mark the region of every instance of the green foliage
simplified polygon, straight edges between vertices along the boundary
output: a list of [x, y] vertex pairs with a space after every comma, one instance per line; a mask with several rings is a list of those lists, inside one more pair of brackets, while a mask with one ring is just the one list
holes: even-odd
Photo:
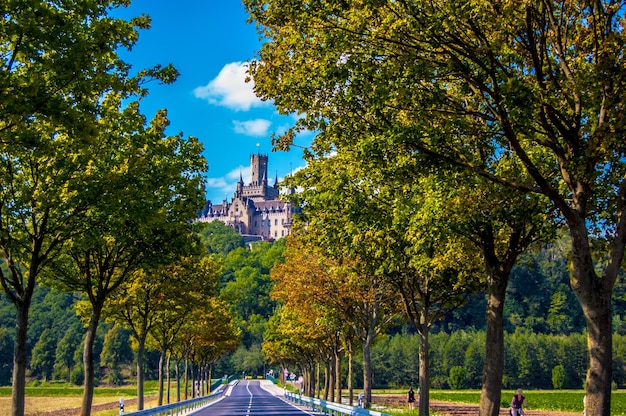
[[419, 385], [418, 373], [419, 361], [416, 353], [419, 347], [419, 341], [418, 337], [405, 334], [402, 335], [384, 336], [376, 342], [372, 352], [372, 364], [375, 369], [375, 380], [386, 381], [385, 385], [392, 387], [415, 386]]
[[[377, 202], [382, 214], [397, 202], [378, 187], [398, 177], [411, 184], [435, 172], [449, 178], [460, 169], [469, 173], [456, 184], [446, 182], [442, 191], [465, 193], [461, 210], [468, 213], [465, 230], [479, 230], [473, 237], [484, 249], [489, 270], [502, 270], [499, 291], [493, 304], [503, 301], [506, 279], [518, 253], [536, 239], [552, 239], [556, 228], [565, 223], [571, 233], [570, 280], [577, 299], [589, 320], [590, 373], [587, 382], [594, 413], [607, 415], [610, 411], [611, 296], [623, 262], [626, 237], [624, 192], [626, 172], [625, 109], [622, 80], [626, 78], [623, 50], [626, 39], [623, 1], [575, 2], [552, 1], [540, 2], [445, 1], [436, 3], [394, 1], [324, 2], [294, 2], [289, 0], [243, 1], [264, 42], [250, 69], [258, 96], [272, 102], [282, 114], [303, 114], [294, 127], [275, 139], [276, 149], [289, 149], [300, 131], [316, 131], [316, 137], [306, 154], [308, 165], [301, 176], [309, 175], [312, 186], [303, 186], [304, 201], [333, 179], [347, 193], [370, 187], [382, 192], [363, 192]], [[562, 314], [567, 301], [557, 296], [545, 299], [552, 306], [549, 317], [522, 313], [522, 309], [533, 310], [536, 304], [512, 304], [511, 325], [533, 331], [575, 331], [576, 321], [568, 322]], [[502, 358], [496, 352], [491, 366], [485, 366], [485, 394], [481, 413], [493, 412], [501, 387]], [[328, 193], [319, 202], [347, 215], [334, 224], [337, 239], [352, 235], [349, 228], [359, 230], [361, 212], [344, 209], [340, 196]], [[346, 163], [350, 170], [374, 170], [371, 175], [353, 175], [361, 180], [345, 180], [350, 174], [318, 175], [309, 168], [316, 159], [341, 168]], [[518, 359], [519, 379], [529, 380], [531, 363]], [[501, 333], [500, 313], [488, 315], [494, 332]], [[396, 194], [413, 193], [412, 188], [395, 185]], [[499, 335], [486, 344], [499, 352]], [[489, 261], [507, 253], [506, 262]], [[351, 241], [350, 246], [359, 249], [361, 241]], [[528, 345], [530, 354], [537, 345]]]
[[11, 381], [13, 362], [12, 358], [13, 354], [13, 347], [14, 343], [13, 332], [8, 328], [4, 328], [0, 327], [0, 386], [6, 385], [10, 384]]
[[224, 255], [237, 248], [244, 248], [245, 246], [244, 238], [234, 229], [226, 225], [219, 221], [206, 222], [198, 222], [194, 223], [194, 228], [199, 235], [203, 244], [207, 249], [208, 253], [219, 253]]
[[82, 386], [84, 382], [84, 377], [85, 377], [83, 364], [81, 363], [72, 368], [70, 376], [70, 382], [74, 385], [78, 386]]
[[552, 371], [552, 384], [555, 389], [562, 389], [564, 384], [565, 378], [565, 370], [564, 366], [559, 364], [560, 365], [555, 366]]
[[[555, 367], [562, 367], [563, 380], [560, 388], [571, 389], [578, 389], [582, 388], [587, 366], [587, 347], [585, 334], [555, 335], [537, 334], [521, 331], [511, 334], [505, 333], [505, 366], [504, 373], [505, 385], [512, 390], [521, 387], [525, 389], [554, 389], [553, 376]], [[430, 335], [430, 370], [433, 389], [450, 388], [450, 376], [453, 367], [462, 367], [464, 371], [465, 386], [471, 388], [480, 388], [481, 364], [484, 360], [485, 334], [481, 331], [456, 334], [441, 332]], [[418, 335], [396, 334], [391, 336], [384, 337], [375, 343], [372, 352], [372, 361], [375, 377], [375, 387], [383, 388], [414, 385], [417, 374], [416, 352], [419, 341]], [[614, 335], [614, 354], [615, 362], [622, 363], [619, 372], [614, 374], [619, 387], [623, 387], [620, 376], [626, 369], [619, 357], [623, 350], [624, 336]], [[357, 384], [362, 382], [358, 373], [359, 367], [358, 361], [355, 366]], [[460, 364], [454, 359], [458, 354], [462, 357]], [[455, 343], [465, 346], [457, 348], [450, 345]], [[460, 342], [467, 339], [471, 342]]]
[[465, 389], [467, 386], [468, 377], [468, 373], [465, 367], [461, 366], [455, 366], [450, 369], [448, 383], [451, 389], [458, 390]]
[[41, 376], [46, 382], [52, 375], [55, 359], [55, 351], [57, 343], [57, 339], [56, 336], [58, 332], [49, 328], [43, 331], [39, 339], [32, 350], [32, 356], [30, 362], [31, 371], [37, 376]]
[[225, 271], [221, 278], [221, 287], [219, 293], [220, 298], [227, 302], [238, 318], [239, 324], [243, 331], [243, 345], [249, 348], [253, 345], [261, 343], [263, 330], [265, 323], [272, 314], [277, 303], [270, 298], [271, 289], [274, 285], [270, 278], [270, 270], [276, 264], [283, 262], [282, 253], [285, 248], [283, 239], [272, 243], [266, 242], [253, 243], [249, 249], [243, 248], [237, 248], [229, 252], [225, 257], [224, 261]]
[[131, 348], [130, 337], [130, 331], [119, 325], [114, 325], [107, 333], [104, 340], [102, 352], [100, 356], [100, 366], [107, 368], [107, 373], [103, 379], [109, 384], [118, 385], [123, 384], [123, 377], [121, 373], [121, 366], [131, 364], [133, 360], [133, 352]]
[[238, 369], [237, 374], [245, 373], [246, 375], [250, 375], [254, 377], [259, 376], [264, 376], [263, 371], [265, 367], [264, 364], [265, 361], [261, 351], [261, 347], [258, 343], [248, 348], [242, 345], [232, 354], [231, 358], [234, 368]]
[[82, 328], [77, 321], [74, 325], [70, 326], [58, 343], [56, 347], [55, 356], [55, 362], [54, 366], [55, 370], [55, 378], [61, 379], [70, 380], [72, 370], [76, 364], [74, 357], [74, 354], [77, 348], [81, 345], [82, 333]]

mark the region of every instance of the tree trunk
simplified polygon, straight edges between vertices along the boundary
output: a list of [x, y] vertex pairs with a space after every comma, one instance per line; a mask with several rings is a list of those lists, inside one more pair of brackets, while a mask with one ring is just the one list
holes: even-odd
[[189, 372], [189, 364], [188, 359], [185, 359], [184, 376], [184, 400], [188, 400], [189, 382], [188, 376]]
[[81, 411], [81, 416], [89, 416], [91, 413], [91, 407], [93, 400], [95, 381], [95, 369], [93, 353], [93, 349], [102, 308], [100, 305], [92, 305], [92, 311], [88, 328], [86, 333], [83, 354], [84, 376], [84, 382], [83, 386], [84, 390]]
[[163, 405], [164, 387], [164, 361], [166, 352], [163, 349], [160, 353], [158, 367], [158, 406]]
[[176, 361], [176, 370], [175, 368], [176, 380], [177, 388], [176, 401], [179, 402], [181, 401], [181, 392], [180, 371], [180, 359], [177, 358], [175, 361]]
[[328, 363], [324, 361], [324, 389], [323, 400], [328, 400], [329, 398], [329, 380], [331, 377], [330, 371], [330, 367]]
[[349, 406], [353, 406], [354, 393], [353, 388], [353, 360], [354, 360], [352, 348], [351, 343], [349, 343], [348, 352], [348, 378], [347, 380], [349, 396]]
[[27, 338], [29, 315], [29, 311], [31, 299], [30, 295], [22, 298], [14, 303], [16, 307], [16, 338], [14, 346], [13, 376], [12, 381], [12, 416], [23, 416], [25, 412], [25, 378], [27, 362]]
[[212, 378], [213, 364], [211, 363], [208, 368], [208, 379], [207, 394], [210, 394], [211, 392]]
[[342, 383], [341, 368], [342, 354], [337, 347], [335, 350], [335, 375], [336, 373], [335, 381], [335, 385], [337, 401], [338, 403], [342, 403]]
[[170, 405], [171, 378], [171, 373], [170, 375], [171, 370], [170, 366], [171, 362], [171, 353], [167, 351], [166, 368], [166, 384], [167, 388], [166, 393], [166, 403]]
[[[572, 238], [572, 255], [570, 271], [570, 280], [572, 288], [582, 308], [586, 320], [587, 332], [589, 365], [586, 380], [586, 416], [610, 416], [611, 391], [612, 383], [612, 309], [611, 304], [614, 285], [617, 276], [618, 268], [605, 268], [605, 275], [599, 278], [595, 270], [588, 238], [588, 233], [582, 219], [580, 224], [570, 224], [570, 234]], [[623, 257], [623, 253], [619, 261], [621, 265]]]
[[332, 402], [336, 401], [335, 400], [335, 388], [336, 369], [335, 364], [333, 359], [331, 358], [330, 362], [329, 363], [329, 370], [328, 377], [327, 388], [329, 392], [329, 400]]
[[480, 416], [498, 416], [500, 409], [502, 380], [504, 361], [503, 312], [509, 273], [500, 271], [497, 266], [488, 262], [486, 267], [488, 283], [488, 302], [486, 312], [486, 343], [485, 348], [486, 358], [483, 369], [483, 379], [480, 404]]
[[363, 408], [369, 409], [371, 404], [372, 382], [371, 352], [371, 345], [373, 338], [370, 331], [367, 336], [365, 341], [362, 343], [363, 353], [363, 377], [364, 383], [363, 404]]
[[137, 400], [137, 408], [139, 411], [144, 409], [144, 359], [145, 341], [142, 337], [138, 337], [137, 362]]
[[428, 350], [429, 346], [429, 333], [430, 327], [424, 323], [418, 327], [419, 339], [420, 339], [419, 348], [419, 390], [418, 388], [419, 412], [419, 416], [429, 416], [429, 388], [430, 384], [429, 365], [429, 354]]
[[316, 388], [317, 384], [316, 375], [316, 371], [317, 366], [315, 362], [313, 361], [309, 366], [309, 372], [308, 377], [309, 389], [308, 396], [313, 398], [316, 394]]
[[319, 361], [316, 365], [316, 398], [320, 399], [321, 387], [321, 367]]

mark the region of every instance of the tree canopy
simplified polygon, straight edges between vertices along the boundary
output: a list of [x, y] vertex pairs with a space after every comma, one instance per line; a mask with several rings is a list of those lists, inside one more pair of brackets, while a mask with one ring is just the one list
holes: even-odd
[[[624, 122], [624, 2], [616, 0], [588, 1], [435, 1], [431, 2], [361, 1], [346, 3], [245, 0], [247, 6], [265, 41], [250, 69], [259, 96], [273, 100], [280, 112], [301, 114], [294, 128], [275, 140], [277, 148], [288, 148], [297, 132], [306, 129], [318, 132], [312, 147], [317, 153], [350, 152], [367, 147], [378, 151], [359, 153], [360, 157], [385, 163], [385, 154], [399, 152], [428, 164], [449, 164], [525, 194], [545, 197], [567, 226], [571, 236], [571, 285], [584, 312], [588, 329], [590, 369], [587, 381], [587, 415], [610, 415], [611, 346], [610, 297], [623, 261], [626, 242], [626, 198]], [[481, 415], [496, 414], [496, 406], [481, 406]]]

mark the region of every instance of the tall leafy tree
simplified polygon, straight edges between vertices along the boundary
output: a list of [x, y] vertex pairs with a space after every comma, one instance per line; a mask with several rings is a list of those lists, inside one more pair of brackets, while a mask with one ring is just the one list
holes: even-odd
[[106, 334], [104, 340], [103, 347], [100, 359], [100, 365], [106, 368], [108, 372], [106, 378], [109, 384], [119, 385], [124, 381], [121, 373], [122, 365], [127, 365], [132, 363], [133, 357], [133, 353], [130, 342], [130, 331], [124, 328], [120, 325], [114, 325]]
[[[440, 1], [436, 2], [394, 1], [337, 3], [247, 0], [246, 4], [266, 39], [257, 62], [251, 66], [258, 94], [273, 101], [282, 113], [304, 113], [297, 126], [278, 141], [279, 148], [288, 147], [298, 129], [320, 130], [320, 143], [331, 151], [338, 136], [347, 142], [354, 133], [376, 132], [380, 148], [405, 148], [408, 155], [426, 155], [432, 160], [454, 163], [499, 185], [546, 198], [567, 225], [571, 238], [570, 282], [586, 318], [590, 362], [586, 385], [588, 415], [610, 415], [611, 379], [611, 296], [623, 260], [626, 243], [626, 200], [623, 81], [626, 70], [623, 51], [625, 3], [619, 0], [583, 1]], [[500, 381], [494, 372], [486, 377], [480, 415], [496, 415]]]
[[[423, 413], [428, 412], [429, 391], [428, 360], [428, 334], [432, 325], [464, 302], [466, 296], [480, 287], [476, 251], [471, 247], [470, 240], [459, 237], [454, 221], [446, 218], [447, 213], [443, 206], [455, 204], [441, 188], [444, 180], [434, 176], [415, 183], [399, 183], [392, 178], [385, 179], [384, 170], [357, 157], [362, 150], [344, 153], [340, 148], [336, 153], [328, 157], [321, 156], [314, 160], [310, 159], [307, 167], [296, 174], [292, 181], [306, 190], [295, 196], [303, 210], [307, 225], [307, 234], [314, 235], [315, 244], [332, 253], [341, 253], [347, 257], [355, 257], [359, 265], [371, 275], [376, 276], [375, 284], [392, 286], [408, 318], [421, 335], [422, 342], [419, 349], [420, 362], [420, 405]], [[365, 393], [364, 403], [370, 403]]]
[[43, 331], [33, 349], [30, 363], [31, 371], [35, 374], [41, 375], [44, 381], [47, 381], [52, 375], [54, 364], [54, 356], [57, 343], [56, 331], [50, 328]]
[[[170, 324], [176, 322], [169, 319], [175, 311], [182, 320], [189, 312], [191, 307], [206, 297], [215, 296], [217, 292], [219, 266], [208, 257], [199, 260], [197, 256], [176, 257], [176, 263], [166, 264], [161, 267], [147, 268], [138, 271], [113, 295], [105, 311], [107, 318], [120, 323], [130, 329], [137, 343], [136, 359], [137, 365], [137, 381], [138, 409], [143, 411], [144, 399], [144, 355], [148, 338], [160, 321], [164, 320]], [[193, 241], [191, 237], [196, 235], [190, 233], [190, 241]], [[161, 354], [161, 364], [165, 355]]]
[[71, 374], [76, 362], [74, 358], [74, 354], [81, 342], [82, 338], [82, 331], [79, 323], [78, 323], [69, 327], [57, 344], [55, 354], [55, 372], [61, 375], [65, 372], [65, 379], [69, 382], [71, 378]]
[[[400, 309], [391, 285], [361, 266], [368, 262], [357, 257], [353, 261], [346, 249], [333, 246], [340, 254], [335, 257], [323, 255], [329, 247], [323, 247], [310, 239], [308, 243], [299, 242], [295, 239], [290, 239], [291, 243], [286, 253], [286, 262], [272, 269], [272, 278], [280, 282], [273, 293], [282, 299], [293, 309], [298, 309], [303, 304], [312, 302], [319, 310], [316, 316], [320, 316], [326, 321], [329, 328], [335, 327], [344, 340], [353, 335], [360, 341], [363, 352], [364, 407], [369, 407], [371, 400], [372, 378], [371, 357], [370, 353], [372, 344], [378, 335], [399, 315]], [[312, 238], [311, 234], [315, 234], [316, 223], [309, 226], [303, 239]], [[352, 238], [355, 236], [341, 233], [344, 238]], [[338, 351], [334, 351], [335, 360]]]
[[137, 29], [149, 27], [149, 18], [141, 17], [129, 22], [109, 17], [111, 8], [130, 4], [127, 0], [47, 1], [5, 1], [0, 8], [0, 162], [0, 248], [5, 266], [1, 269], [0, 283], [17, 310], [13, 373], [12, 416], [24, 415], [24, 401], [29, 311], [37, 277], [49, 261], [54, 258], [67, 240], [79, 233], [87, 215], [88, 208], [103, 196], [103, 182], [94, 182], [92, 177], [84, 174], [89, 168], [104, 94], [115, 91], [124, 95], [145, 93], [143, 82], [147, 76], [157, 75], [168, 82], [177, 74], [171, 67], [150, 69], [133, 78], [128, 75], [129, 66], [117, 56], [117, 48], [130, 48], [138, 38]]
[[90, 414], [94, 383], [94, 369], [93, 344], [100, 319], [107, 301], [137, 270], [158, 264], [190, 252], [190, 222], [202, 200], [200, 173], [205, 170], [206, 162], [200, 155], [202, 147], [195, 138], [186, 139], [181, 136], [166, 136], [164, 131], [168, 121], [164, 111], [159, 111], [148, 126], [136, 103], [131, 103], [122, 109], [119, 96], [108, 96], [103, 105], [106, 111], [100, 123], [100, 154], [89, 166], [89, 172], [95, 176], [108, 178], [105, 202], [90, 207], [88, 213], [93, 225], [66, 245], [63, 255], [54, 264], [54, 283], [65, 289], [84, 293], [89, 302], [89, 314], [83, 359], [85, 371], [85, 389], [82, 407], [82, 415]]
[[222, 271], [221, 263], [215, 255], [201, 258], [198, 262], [197, 257], [182, 257], [177, 261], [158, 269], [155, 277], [156, 283], [154, 293], [156, 299], [146, 305], [154, 310], [143, 312], [146, 318], [154, 314], [148, 333], [160, 352], [159, 367], [159, 405], [163, 400], [163, 379], [164, 361], [171, 349], [179, 332], [194, 309], [196, 304], [203, 301], [207, 297], [216, 295], [218, 281], [217, 277]]

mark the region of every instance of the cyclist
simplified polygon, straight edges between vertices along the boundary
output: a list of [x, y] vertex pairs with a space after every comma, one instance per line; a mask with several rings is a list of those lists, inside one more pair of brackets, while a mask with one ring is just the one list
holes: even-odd
[[518, 389], [516, 394], [513, 396], [511, 404], [512, 412], [511, 411], [512, 416], [520, 416], [523, 414], [522, 407], [526, 407], [527, 410], [529, 408], [525, 398], [522, 393], [522, 389]]

